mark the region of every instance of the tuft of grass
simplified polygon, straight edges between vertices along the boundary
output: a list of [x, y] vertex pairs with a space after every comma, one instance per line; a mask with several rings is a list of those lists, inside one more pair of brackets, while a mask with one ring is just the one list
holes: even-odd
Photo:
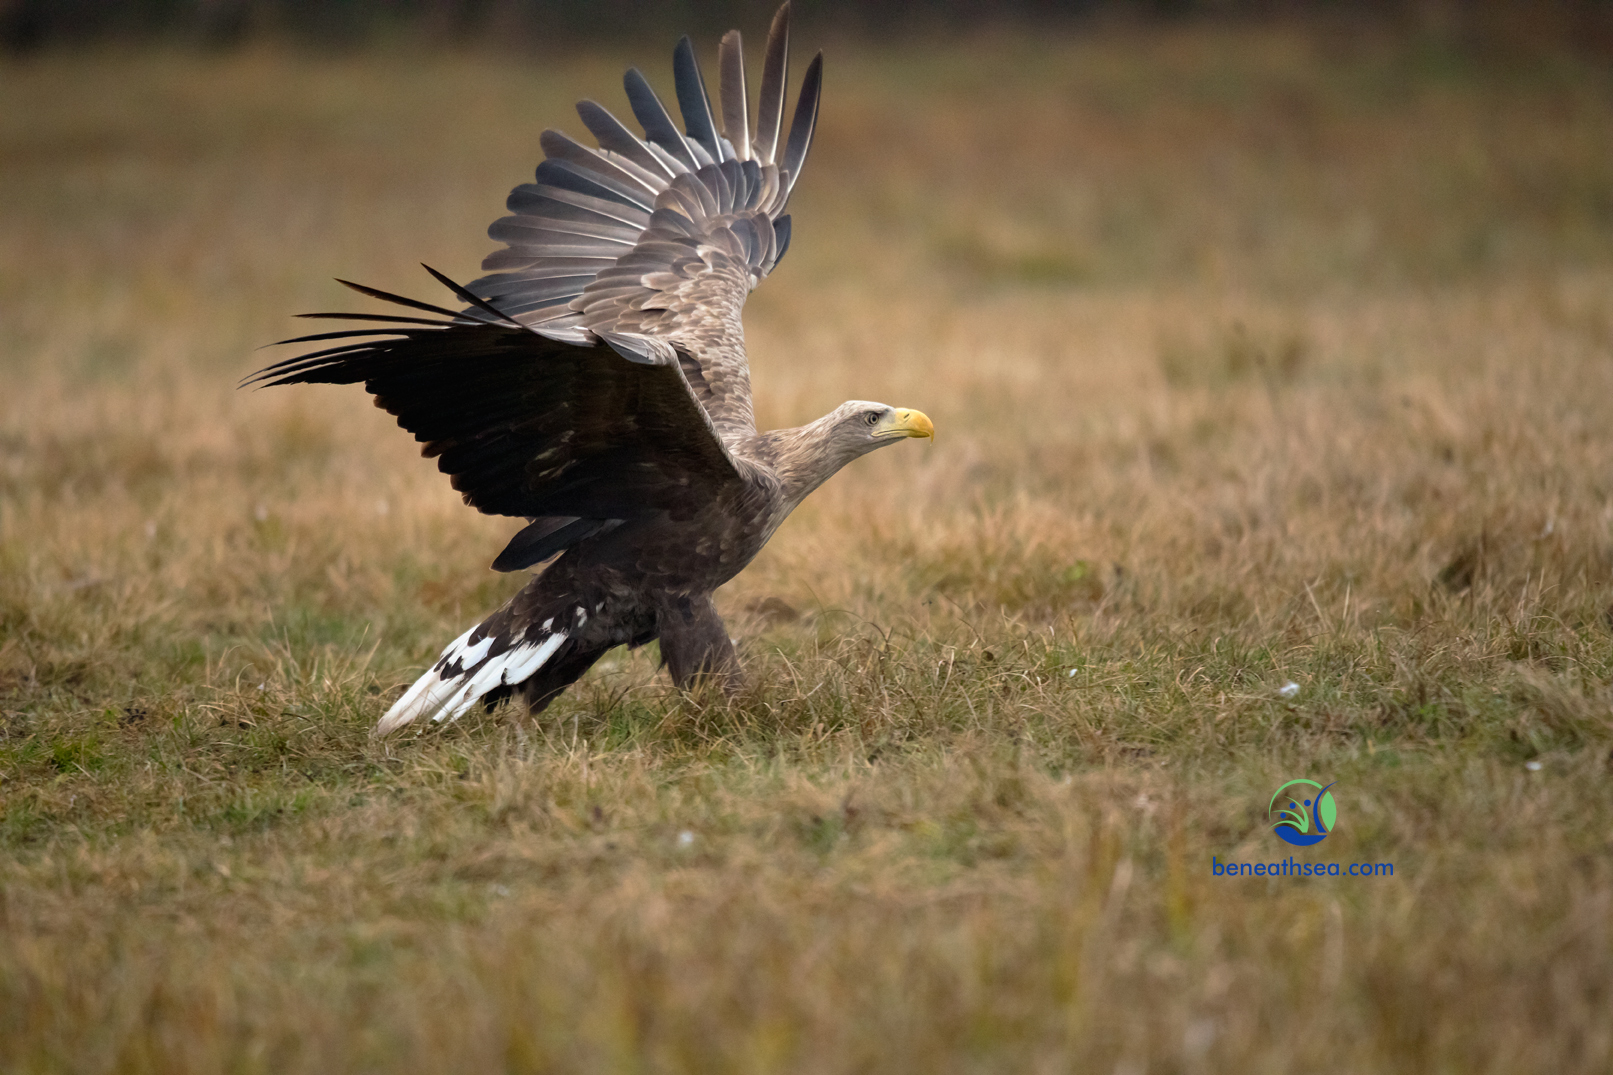
[[[342, 302], [331, 275], [429, 297], [415, 262], [472, 274], [505, 190], [529, 176], [539, 128], [564, 123], [572, 96], [606, 96], [626, 58], [242, 53], [49, 55], [13, 65], [0, 118], [0, 350], [0, 1068], [21, 1071], [1496, 1071], [1602, 1072], [1613, 1057], [1613, 330], [1613, 106], [1606, 72], [1570, 63], [1452, 66], [1392, 40], [1339, 41], [1297, 25], [1275, 30], [1198, 27], [887, 49], [839, 45], [789, 258], [748, 303], [747, 330], [763, 424], [800, 424], [851, 396], [925, 408], [941, 439], [866, 459], [818, 492], [720, 598], [751, 674], [737, 699], [674, 695], [647, 651], [613, 653], [539, 720], [502, 708], [419, 737], [375, 742], [368, 728], [441, 646], [522, 584], [486, 568], [514, 524], [475, 515], [357, 390], [235, 392], [294, 313]], [[1314, 849], [1279, 843], [1265, 813], [1272, 790], [1297, 775], [1335, 783], [1338, 829]], [[1392, 864], [1390, 877], [1226, 876], [1215, 863]]]

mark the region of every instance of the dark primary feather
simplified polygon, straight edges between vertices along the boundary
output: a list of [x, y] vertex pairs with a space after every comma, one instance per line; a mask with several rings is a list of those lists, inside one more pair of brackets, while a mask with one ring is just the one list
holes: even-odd
[[643, 129], [648, 140], [671, 154], [690, 171], [699, 167], [688, 145], [678, 132], [669, 114], [641, 72], [634, 68], [625, 73], [624, 85], [632, 111]]
[[[461, 314], [436, 306], [338, 278], [336, 282], [361, 294], [395, 304], [443, 316], [452, 320], [460, 319]], [[498, 314], [498, 320], [505, 320], [504, 315]]]
[[474, 295], [460, 285], [430, 266], [422, 263], [422, 267], [435, 279], [454, 293], [461, 300], [469, 303], [478, 310], [488, 315], [493, 323], [502, 323], [513, 326], [519, 325], [502, 312]]
[[731, 30], [722, 38], [720, 46], [720, 92], [724, 134], [733, 145], [735, 157], [740, 160], [749, 160], [750, 154], [748, 100], [741, 33], [737, 30]]
[[560, 191], [550, 188], [541, 192], [522, 192], [519, 198], [512, 194], [511, 201], [521, 214], [541, 218], [548, 229], [576, 235], [634, 243], [648, 221], [650, 212], [624, 208], [615, 212], [608, 212], [577, 203], [587, 196], [579, 195], [563, 199]]
[[680, 110], [684, 118], [687, 136], [707, 151], [713, 162], [720, 162], [725, 158], [720, 145], [703, 78], [690, 38], [686, 35], [680, 39], [674, 53], [675, 87]]
[[810, 146], [816, 123], [821, 92], [822, 56], [820, 51], [809, 65], [798, 100], [782, 164], [789, 177], [789, 189], [793, 190]]
[[785, 3], [776, 14], [771, 25], [764, 63], [758, 111], [758, 127], [755, 143], [755, 152], [758, 159], [765, 163], [774, 163], [778, 138], [783, 120], [787, 78], [787, 58], [789, 34], [789, 4]]
[[444, 326], [453, 323], [452, 320], [443, 320], [407, 317], [403, 315], [326, 312], [317, 312], [292, 315], [301, 319], [335, 319], [384, 322], [395, 324], [404, 323], [423, 325]]
[[591, 100], [578, 102], [576, 108], [581, 118], [601, 147], [621, 155], [653, 175], [669, 180], [675, 174], [652, 153], [612, 114], [602, 106]]
[[[629, 172], [618, 162], [608, 160], [557, 131], [548, 130], [540, 133], [540, 146], [549, 158], [538, 168], [537, 181], [588, 194], [601, 194], [608, 200], [613, 199], [648, 211], [653, 208], [653, 200], [641, 177]], [[551, 177], [544, 174], [544, 166], [549, 166]]]

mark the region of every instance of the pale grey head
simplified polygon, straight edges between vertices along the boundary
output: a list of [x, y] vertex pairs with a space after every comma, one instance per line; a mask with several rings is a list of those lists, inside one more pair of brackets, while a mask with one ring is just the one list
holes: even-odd
[[934, 427], [928, 416], [917, 410], [898, 408], [876, 402], [853, 400], [845, 402], [820, 421], [828, 423], [827, 443], [832, 445], [837, 455], [844, 455], [849, 460], [907, 438], [934, 438]]
[[910, 438], [934, 438], [934, 425], [923, 412], [869, 401], [849, 400], [817, 420], [801, 427], [763, 435], [775, 450], [771, 455], [785, 485], [787, 498], [793, 505], [854, 459], [880, 448]]

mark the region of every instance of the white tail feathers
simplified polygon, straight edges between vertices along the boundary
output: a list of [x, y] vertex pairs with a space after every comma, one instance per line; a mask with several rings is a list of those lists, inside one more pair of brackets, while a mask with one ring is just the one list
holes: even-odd
[[[420, 677], [378, 722], [374, 734], [385, 735], [425, 717], [437, 722], [452, 722], [484, 696], [499, 687], [517, 685], [537, 673], [571, 636], [566, 632], [553, 632], [534, 626], [528, 627], [518, 636], [488, 634], [472, 644], [471, 639], [483, 625], [469, 629], [445, 649], [432, 669]], [[582, 623], [580, 608], [577, 623]]]

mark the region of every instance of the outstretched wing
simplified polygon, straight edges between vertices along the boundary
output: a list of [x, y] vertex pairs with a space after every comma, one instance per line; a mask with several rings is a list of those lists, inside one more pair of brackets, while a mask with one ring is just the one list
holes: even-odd
[[583, 344], [608, 331], [636, 333], [673, 341], [686, 356], [687, 382], [724, 437], [755, 431], [740, 316], [745, 297], [782, 257], [789, 243], [790, 221], [783, 211], [811, 144], [821, 89], [821, 53], [813, 59], [803, 82], [787, 141], [780, 140], [785, 101], [789, 11], [787, 2], [773, 19], [767, 47], [756, 126], [752, 134], [740, 34], [731, 30], [721, 41], [720, 130], [690, 40], [683, 37], [674, 53], [675, 94], [685, 124], [682, 134], [642, 74], [635, 68], [625, 74], [626, 95], [645, 136], [636, 136], [602, 106], [586, 99], [577, 106], [582, 121], [600, 144], [592, 150], [555, 131], [544, 131], [540, 143], [546, 157], [537, 169], [535, 182], [514, 188], [507, 203], [512, 214], [492, 224], [489, 236], [507, 245], [482, 264], [490, 273], [468, 287], [504, 314], [552, 339]]
[[676, 348], [666, 340], [602, 331], [607, 346], [568, 343], [543, 336], [506, 317], [428, 267], [436, 277], [473, 305], [464, 314], [348, 283], [364, 294], [437, 315], [433, 318], [367, 314], [304, 314], [381, 323], [370, 327], [304, 336], [283, 343], [342, 341], [331, 347], [272, 364], [247, 379], [246, 384], [361, 383], [410, 432], [471, 505], [486, 513], [532, 519], [495, 565], [506, 571], [528, 566], [602, 530], [661, 512], [682, 519], [706, 505], [729, 483], [741, 480], [736, 465], [685, 381]]

